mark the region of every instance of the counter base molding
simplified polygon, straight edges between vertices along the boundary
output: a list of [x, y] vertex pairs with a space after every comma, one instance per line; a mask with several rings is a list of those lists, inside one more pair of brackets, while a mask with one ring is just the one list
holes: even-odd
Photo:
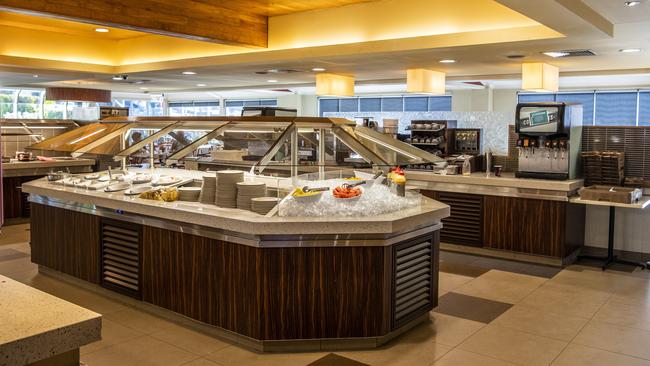
[[33, 202], [32, 243], [33, 261], [41, 266], [110, 290], [120, 292], [117, 296], [188, 318], [226, 338], [236, 337], [238, 343], [259, 351], [324, 350], [377, 347], [428, 318], [429, 313], [438, 303], [439, 225], [412, 228], [413, 235], [402, 234], [372, 241], [348, 241], [347, 245], [338, 246], [336, 241], [318, 240], [307, 244], [289, 234], [283, 236], [285, 240], [306, 246], [262, 247], [232, 242], [223, 237], [209, 237], [173, 229], [173, 225], [159, 227], [143, 224], [147, 220], [120, 220]]

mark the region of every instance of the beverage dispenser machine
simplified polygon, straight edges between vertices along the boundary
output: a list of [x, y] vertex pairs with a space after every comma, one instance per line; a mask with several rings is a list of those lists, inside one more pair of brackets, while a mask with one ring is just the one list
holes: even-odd
[[577, 178], [580, 171], [580, 151], [582, 132], [582, 105], [567, 103], [550, 103], [518, 103], [516, 110], [516, 121], [515, 130], [518, 134], [517, 147], [519, 151], [517, 177], [563, 180]]

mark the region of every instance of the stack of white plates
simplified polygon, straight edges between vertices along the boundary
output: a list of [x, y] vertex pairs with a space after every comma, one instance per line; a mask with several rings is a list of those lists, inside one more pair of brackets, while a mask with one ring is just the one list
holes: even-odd
[[266, 184], [257, 182], [241, 182], [237, 184], [237, 208], [251, 211], [251, 199], [253, 198], [262, 197], [266, 196]]
[[186, 201], [195, 202], [199, 200], [199, 197], [201, 193], [202, 189], [201, 187], [180, 187], [178, 188], [179, 196], [179, 200], [182, 201]]
[[236, 170], [224, 170], [217, 172], [216, 201], [213, 201], [217, 206], [227, 208], [237, 208], [237, 183], [244, 181], [244, 172]]
[[277, 205], [280, 199], [275, 197], [260, 197], [256, 198], [251, 198], [251, 209], [252, 211], [262, 215], [265, 215]]
[[204, 203], [214, 204], [215, 200], [215, 194], [217, 185], [216, 176], [204, 176], [200, 194], [199, 198], [199, 202]]

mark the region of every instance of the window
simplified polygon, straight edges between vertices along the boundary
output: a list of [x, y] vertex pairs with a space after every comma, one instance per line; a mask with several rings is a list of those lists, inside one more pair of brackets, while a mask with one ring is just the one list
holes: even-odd
[[414, 97], [408, 96], [400, 97], [370, 97], [348, 98], [337, 99], [329, 98], [323, 98], [319, 99], [319, 112], [322, 117], [324, 113], [337, 112], [410, 112], [443, 111], [451, 111], [451, 96], [435, 96], [431, 97], [423, 96]]
[[594, 93], [559, 93], [556, 97], [556, 102], [579, 103], [583, 105], [583, 125], [592, 125], [594, 116]]
[[595, 125], [622, 126], [632, 126], [636, 125], [637, 106], [637, 92], [597, 92], [596, 97]]
[[14, 99], [17, 92], [16, 90], [8, 89], [0, 89], [0, 118], [15, 118], [14, 109], [15, 104], [14, 103]]
[[638, 126], [650, 126], [650, 91], [644, 92], [639, 92], [639, 99]]
[[583, 105], [583, 125], [614, 126], [636, 126], [638, 121], [638, 125], [650, 125], [650, 91], [589, 91], [587, 92], [576, 92], [549, 94], [527, 94], [522, 93], [518, 95], [518, 102], [556, 102], [579, 103]]
[[219, 101], [189, 101], [187, 102], [171, 102], [168, 104], [170, 116], [215, 116], [220, 115], [221, 110], [219, 105]]
[[259, 100], [226, 100], [225, 104], [227, 116], [241, 116], [242, 111], [244, 106], [277, 106], [277, 100], [273, 99], [263, 99]]
[[129, 108], [129, 116], [163, 116], [163, 110], [161, 101], [156, 101], [145, 99], [113, 99], [113, 106], [120, 107], [124, 107]]

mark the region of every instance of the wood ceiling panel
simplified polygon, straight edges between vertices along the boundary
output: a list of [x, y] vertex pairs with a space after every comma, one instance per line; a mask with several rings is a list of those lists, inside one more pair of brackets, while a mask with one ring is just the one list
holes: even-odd
[[289, 14], [299, 12], [324, 9], [374, 1], [378, 0], [240, 0], [238, 1], [223, 1], [223, 6], [242, 11], [246, 11], [261, 15], [270, 16], [276, 16]]

